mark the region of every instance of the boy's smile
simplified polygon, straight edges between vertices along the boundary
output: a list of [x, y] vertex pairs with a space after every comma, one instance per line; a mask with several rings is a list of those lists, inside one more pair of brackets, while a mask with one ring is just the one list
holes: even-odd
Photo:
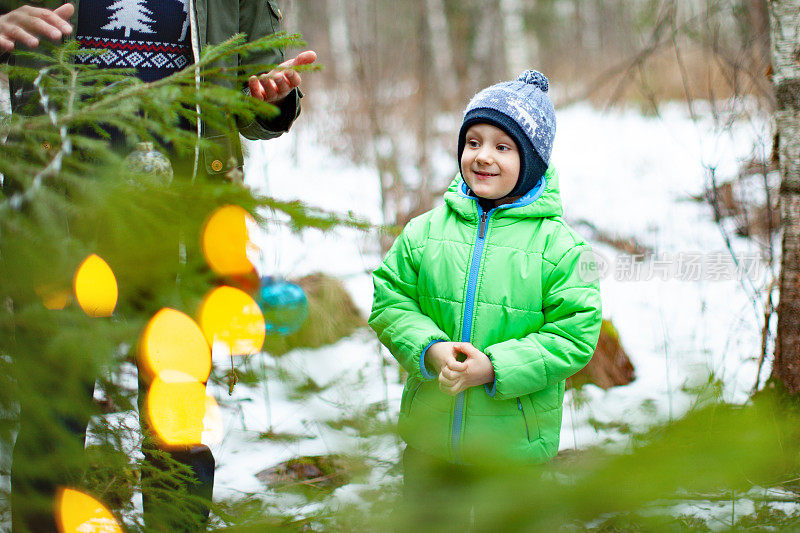
[[494, 200], [505, 198], [515, 187], [519, 178], [520, 168], [520, 157], [518, 148], [513, 139], [500, 128], [486, 123], [480, 123], [470, 126], [465, 135], [465, 145], [461, 158], [461, 168], [462, 176], [471, 190], [479, 197]]

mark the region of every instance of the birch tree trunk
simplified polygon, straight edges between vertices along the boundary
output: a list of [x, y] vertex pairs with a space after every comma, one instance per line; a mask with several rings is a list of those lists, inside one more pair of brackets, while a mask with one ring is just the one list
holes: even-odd
[[473, 0], [479, 14], [477, 22], [477, 29], [473, 45], [472, 55], [474, 60], [470, 66], [470, 75], [476, 84], [476, 89], [481, 89], [489, 85], [505, 80], [508, 76], [503, 45], [502, 31], [498, 31], [503, 24], [500, 7], [500, 0], [494, 0], [487, 2], [483, 0]]
[[454, 68], [454, 60], [448, 20], [444, 0], [426, 0], [425, 5], [426, 9], [427, 31], [429, 38], [430, 49], [437, 78], [439, 79], [438, 90], [445, 101], [449, 102], [456, 98], [457, 86], [457, 79]]
[[583, 0], [573, 0], [572, 7], [572, 15], [573, 27], [571, 33], [574, 38], [574, 42], [576, 45], [576, 49], [581, 50], [585, 47], [584, 38], [586, 24], [583, 5]]
[[512, 77], [532, 67], [531, 43], [525, 31], [525, 15], [523, 0], [501, 0], [500, 5], [503, 22], [506, 62]]
[[778, 326], [772, 377], [784, 384], [790, 394], [800, 394], [800, 60], [800, 0], [771, 0], [769, 4], [772, 42], [773, 82], [775, 89], [777, 107], [774, 115], [779, 144], [779, 164], [782, 177], [780, 192], [781, 218], [783, 230], [781, 275], [780, 280], [780, 298], [778, 308]]
[[[433, 78], [429, 72], [437, 72], [445, 76], [447, 66], [437, 63], [436, 41], [443, 36], [434, 29], [438, 24], [431, 20], [431, 15], [435, 15], [435, 10], [430, 9], [434, 2], [428, 0], [420, 9], [418, 22], [420, 37], [418, 51], [419, 56], [417, 61], [420, 67], [417, 73], [418, 92], [417, 97], [417, 107], [418, 111], [417, 122], [418, 127], [416, 138], [417, 168], [419, 172], [419, 184], [415, 195], [417, 207], [428, 211], [433, 205], [433, 200], [430, 193], [430, 184], [432, 169], [429, 150], [431, 131], [430, 124], [440, 104], [442, 86], [432, 83]], [[439, 1], [439, 7], [443, 12], [443, 7]], [[448, 85], [445, 81], [442, 85]]]
[[769, 36], [770, 26], [767, 0], [747, 0], [747, 9], [748, 19], [753, 37], [753, 41], [754, 54], [761, 65], [765, 66], [769, 63], [770, 45], [770, 40]]
[[[392, 78], [392, 65], [385, 64], [382, 60], [381, 38], [379, 30], [380, 5], [376, 2], [363, 2], [352, 0], [340, 0], [345, 9], [349, 51], [354, 78], [360, 81], [354, 85], [354, 93], [358, 100], [356, 108], [366, 122], [366, 137], [363, 142], [367, 145], [373, 162], [378, 172], [381, 189], [382, 215], [384, 224], [394, 224], [403, 208], [407, 194], [407, 188], [401, 178], [400, 165], [398, 151], [391, 126], [386, 125], [392, 121], [383, 95], [386, 81]], [[382, 254], [388, 250], [395, 238], [388, 234], [382, 234], [380, 241]]]
[[354, 71], [349, 43], [351, 39], [347, 21], [347, 7], [345, 4], [346, 0], [328, 0], [326, 3], [328, 18], [330, 45], [332, 60], [336, 76], [340, 79], [351, 79]]

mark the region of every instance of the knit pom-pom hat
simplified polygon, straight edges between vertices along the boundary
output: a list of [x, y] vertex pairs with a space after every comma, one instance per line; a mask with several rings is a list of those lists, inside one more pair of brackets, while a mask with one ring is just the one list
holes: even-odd
[[457, 155], [459, 166], [465, 145], [465, 135], [470, 126], [479, 123], [488, 123], [505, 131], [515, 142], [520, 152], [520, 174], [515, 187], [507, 196], [522, 196], [537, 185], [548, 168], [556, 129], [556, 123], [554, 107], [547, 93], [549, 89], [549, 81], [543, 74], [535, 70], [526, 70], [514, 81], [502, 82], [484, 89], [474, 96], [465, 109], [463, 122], [459, 134]]

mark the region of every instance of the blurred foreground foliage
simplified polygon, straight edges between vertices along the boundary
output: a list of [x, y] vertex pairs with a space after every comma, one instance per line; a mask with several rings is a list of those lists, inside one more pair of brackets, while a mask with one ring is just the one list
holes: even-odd
[[[502, 464], [492, 465], [470, 472], [469, 489], [454, 488], [452, 476], [431, 470], [429, 490], [408, 506], [395, 489], [380, 495], [370, 504], [367, 491], [363, 504], [351, 506], [332, 520], [338, 530], [386, 531], [398, 526], [401, 531], [463, 531], [465, 522], [480, 531], [736, 531], [744, 529], [760, 531], [788, 531], [800, 528], [800, 409], [766, 393], [749, 405], [737, 406], [718, 403], [694, 409], [683, 418], [635, 435], [622, 446], [607, 446], [561, 454], [550, 463], [534, 469]], [[474, 505], [474, 516], [470, 519], [470, 502]]]

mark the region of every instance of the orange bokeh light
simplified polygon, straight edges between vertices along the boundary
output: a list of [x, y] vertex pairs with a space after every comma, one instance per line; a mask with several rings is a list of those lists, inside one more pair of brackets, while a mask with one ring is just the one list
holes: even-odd
[[206, 394], [205, 386], [191, 376], [177, 371], [165, 371], [153, 380], [147, 393], [146, 413], [150, 426], [160, 441], [169, 446], [187, 446], [196, 445], [217, 437], [221, 434], [221, 418], [220, 411], [214, 398]]
[[65, 488], [60, 490], [57, 496], [56, 507], [56, 520], [60, 533], [122, 533], [123, 529], [108, 509], [95, 499], [77, 490]]
[[179, 371], [188, 375], [197, 381], [204, 382], [208, 379], [212, 366], [210, 349], [200, 328], [194, 320], [187, 315], [174, 309], [164, 308], [154, 315], [147, 325], [141, 338], [139, 355], [141, 362], [152, 378], [168, 370]]
[[205, 223], [201, 238], [202, 249], [207, 262], [214, 272], [224, 276], [241, 275], [249, 273], [253, 268], [252, 262], [248, 258], [247, 251], [255, 247], [249, 239], [248, 226], [255, 226], [255, 221], [247, 211], [237, 205], [227, 205], [216, 210]]
[[113, 272], [107, 263], [96, 254], [92, 254], [83, 261], [77, 270], [73, 281], [73, 285], [76, 298], [80, 306], [87, 315], [95, 317], [106, 317], [111, 315], [115, 309], [118, 297], [118, 288], [116, 279]]
[[258, 353], [262, 348], [265, 338], [265, 323], [263, 315], [259, 306], [248, 294], [238, 289], [227, 286], [222, 286], [212, 291], [206, 297], [201, 307], [200, 314], [200, 325], [207, 341], [213, 347], [215, 343], [223, 343], [231, 355], [248, 355]]

